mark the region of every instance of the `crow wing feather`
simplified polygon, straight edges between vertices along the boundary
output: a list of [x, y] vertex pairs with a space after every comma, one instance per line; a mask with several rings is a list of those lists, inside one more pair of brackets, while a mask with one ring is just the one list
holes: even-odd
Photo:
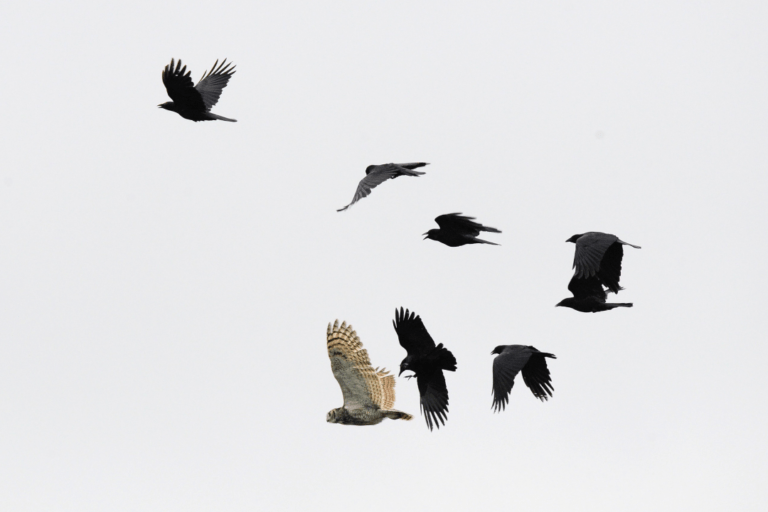
[[401, 306], [399, 313], [396, 308], [396, 316], [393, 324], [399, 340], [399, 342], [409, 355], [425, 355], [437, 346], [426, 329], [420, 317], [413, 312], [405, 311]]
[[517, 346], [513, 346], [511, 351], [509, 346], [503, 350], [494, 360], [493, 365], [493, 392], [494, 396], [493, 405], [495, 411], [497, 412], [504, 409], [508, 403], [510, 393], [513, 387], [515, 377], [525, 366], [529, 359], [531, 354], [531, 350], [522, 350], [527, 347]]
[[206, 108], [200, 93], [193, 85], [192, 79], [190, 77], [190, 71], [186, 71], [186, 66], [182, 66], [181, 59], [175, 64], [173, 58], [171, 63], [164, 68], [162, 75], [162, 79], [170, 98], [183, 109], [199, 109], [201, 110]]
[[554, 389], [551, 383], [551, 376], [546, 361], [546, 357], [555, 358], [554, 354], [543, 353], [532, 347], [528, 347], [532, 352], [529, 360], [522, 370], [523, 379], [526, 385], [531, 391], [535, 397], [543, 401], [548, 400], [553, 394]]
[[617, 293], [622, 289], [619, 284], [621, 275], [623, 252], [623, 244], [616, 242], [609, 246], [603, 255], [597, 275], [601, 282], [613, 292]]
[[600, 281], [597, 277], [579, 278], [575, 274], [569, 283], [568, 288], [575, 298], [582, 299], [593, 297], [602, 302], [606, 302], [607, 294], [605, 290], [604, 290]]
[[463, 216], [459, 213], [452, 213], [438, 216], [434, 221], [439, 225], [441, 229], [454, 232], [459, 234], [468, 235], [475, 237], [479, 235], [481, 231], [501, 233], [498, 229], [485, 226], [474, 221], [474, 217]]
[[396, 164], [391, 163], [382, 165], [370, 166], [366, 171], [366, 175], [359, 183], [352, 201], [346, 206], [336, 211], [343, 211], [363, 198], [367, 197], [373, 189], [385, 181], [391, 179], [404, 175], [418, 176], [425, 173], [411, 170], [428, 164], [419, 162], [418, 163]]
[[204, 104], [204, 108], [208, 111], [217, 103], [221, 95], [222, 90], [226, 87], [229, 80], [234, 73], [234, 64], [226, 65], [227, 60], [225, 59], [217, 68], [218, 60], [214, 64], [210, 72], [205, 72], [199, 82], [194, 88], [200, 95]]
[[590, 232], [584, 234], [576, 240], [576, 246], [573, 266], [576, 270], [576, 275], [581, 278], [594, 276], [600, 269], [602, 260], [605, 253], [612, 244], [618, 241], [618, 238], [614, 235], [596, 232]]
[[417, 376], [417, 382], [420, 394], [420, 405], [422, 414], [424, 415], [428, 426], [431, 431], [435, 425], [439, 430], [440, 424], [444, 425], [447, 418], [448, 406], [448, 393], [443, 371], [438, 369], [425, 375], [421, 375]]
[[372, 367], [368, 354], [353, 328], [344, 321], [340, 328], [336, 319], [332, 328], [330, 323], [327, 330], [327, 348], [333, 373], [343, 393], [344, 407], [350, 410], [362, 408], [375, 408], [390, 409], [394, 404], [395, 397], [394, 390], [394, 377], [384, 370]]

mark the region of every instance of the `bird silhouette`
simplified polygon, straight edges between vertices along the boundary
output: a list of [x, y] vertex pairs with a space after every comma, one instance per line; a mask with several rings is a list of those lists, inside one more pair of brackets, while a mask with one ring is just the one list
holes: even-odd
[[579, 279], [575, 274], [569, 283], [568, 288], [574, 297], [564, 299], [555, 306], [568, 307], [581, 312], [600, 312], [610, 310], [619, 307], [633, 307], [633, 303], [606, 303], [607, 293], [597, 276]]
[[414, 169], [428, 165], [428, 163], [420, 162], [410, 163], [397, 164], [391, 163], [379, 165], [369, 165], [366, 169], [366, 175], [359, 183], [352, 201], [346, 206], [337, 210], [339, 212], [344, 211], [361, 199], [368, 196], [374, 188], [389, 179], [393, 179], [402, 176], [419, 176], [425, 174], [424, 172], [416, 171]]
[[235, 71], [233, 64], [226, 65], [226, 58], [217, 69], [218, 59], [211, 69], [211, 73], [205, 72], [199, 82], [194, 87], [190, 74], [182, 64], [180, 59], [176, 65], [173, 58], [171, 63], [164, 68], [162, 78], [168, 94], [173, 101], [160, 104], [159, 107], [177, 113], [184, 118], [195, 121], [219, 120], [233, 122], [237, 121], [210, 112], [211, 108], [218, 102], [222, 91]]
[[456, 247], [468, 244], [481, 244], [500, 245], [477, 238], [481, 231], [496, 233], [502, 233], [498, 229], [485, 226], [474, 221], [474, 217], [462, 216], [459, 212], [437, 216], [434, 221], [441, 227], [438, 229], [432, 229], [425, 233], [425, 240], [430, 239], [438, 241], [450, 247]]
[[522, 370], [523, 381], [537, 399], [544, 401], [553, 395], [553, 388], [551, 382], [550, 374], [545, 358], [557, 358], [553, 354], [541, 352], [533, 346], [513, 345], [501, 345], [494, 348], [491, 354], [498, 354], [493, 363], [493, 407], [495, 412], [503, 411], [508, 403], [510, 393], [514, 384], [515, 377]]
[[448, 409], [448, 393], [443, 370], [456, 371], [456, 360], [452, 353], [441, 344], [437, 346], [427, 331], [420, 317], [402, 308], [396, 314], [393, 324], [400, 343], [406, 350], [408, 354], [400, 366], [400, 375], [407, 370], [414, 371], [420, 395], [420, 409], [426, 420], [427, 426], [431, 431], [435, 425], [439, 430], [441, 423], [445, 425]]
[[596, 275], [601, 283], [614, 293], [618, 293], [622, 288], [619, 284], [623, 254], [623, 244], [639, 249], [642, 247], [624, 242], [614, 235], [597, 232], [586, 232], [588, 233], [574, 235], [566, 241], [576, 244], [573, 267], [577, 278], [591, 277]]

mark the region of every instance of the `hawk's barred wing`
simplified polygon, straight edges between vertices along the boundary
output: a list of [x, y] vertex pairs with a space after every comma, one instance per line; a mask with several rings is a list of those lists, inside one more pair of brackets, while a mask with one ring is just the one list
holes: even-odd
[[368, 355], [352, 326], [347, 326], [344, 321], [340, 328], [336, 319], [332, 328], [329, 323], [327, 331], [327, 347], [333, 373], [342, 390], [344, 401], [344, 407], [350, 410], [367, 407], [372, 407], [384, 409], [391, 409], [394, 404], [395, 398], [394, 388], [395, 382], [394, 377], [384, 370], [374, 369], [371, 365]]
[[533, 351], [528, 362], [522, 370], [523, 379], [526, 385], [537, 399], [544, 401], [553, 396], [553, 385], [552, 387], [550, 372], [547, 366], [546, 358], [556, 358], [553, 354], [540, 352], [533, 347], [527, 347]]

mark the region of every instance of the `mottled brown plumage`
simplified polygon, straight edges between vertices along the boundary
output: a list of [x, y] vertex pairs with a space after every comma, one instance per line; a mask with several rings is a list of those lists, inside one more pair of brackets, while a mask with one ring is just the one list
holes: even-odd
[[380, 423], [384, 418], [409, 420], [413, 417], [406, 413], [392, 409], [395, 401], [395, 379], [386, 370], [372, 367], [368, 354], [351, 325], [347, 326], [345, 321], [339, 328], [337, 319], [332, 327], [329, 323], [327, 330], [327, 347], [333, 373], [341, 388], [344, 400], [344, 406], [327, 412], [328, 423], [339, 423], [349, 425], [374, 425]]

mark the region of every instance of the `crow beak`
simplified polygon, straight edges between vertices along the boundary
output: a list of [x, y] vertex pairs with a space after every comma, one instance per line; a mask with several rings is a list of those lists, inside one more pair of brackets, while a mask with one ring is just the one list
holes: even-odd
[[424, 239], [425, 241], [428, 237], [428, 231], [427, 233], [423, 233]]
[[159, 108], [162, 108], [162, 105], [158, 105]]

